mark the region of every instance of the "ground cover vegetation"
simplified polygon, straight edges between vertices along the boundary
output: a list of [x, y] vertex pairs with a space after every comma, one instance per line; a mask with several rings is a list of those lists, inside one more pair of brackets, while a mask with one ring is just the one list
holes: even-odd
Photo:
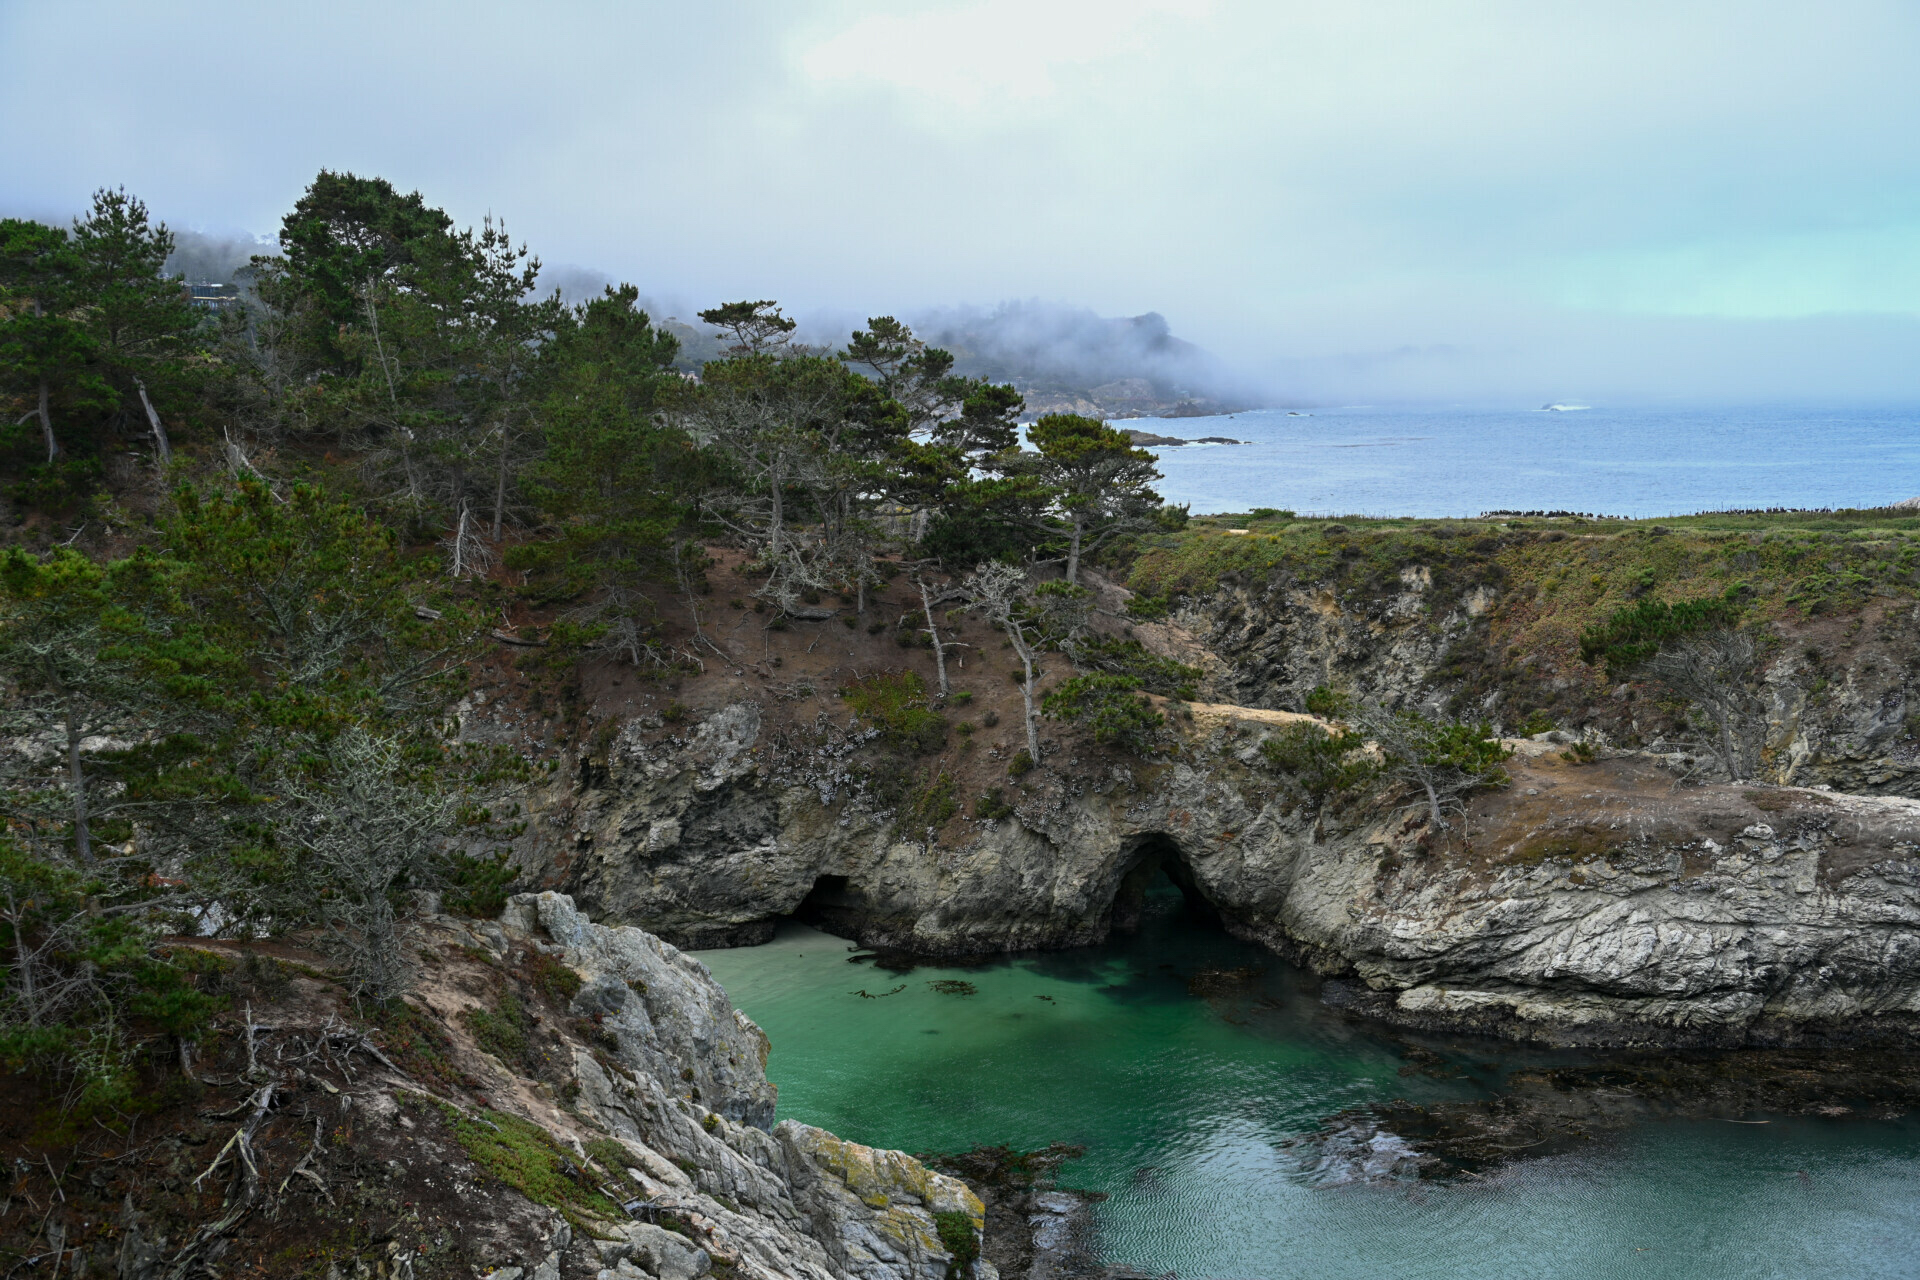
[[[875, 317], [837, 350], [802, 347], [775, 301], [728, 302], [703, 312], [715, 354], [690, 375], [676, 333], [645, 313], [631, 284], [578, 300], [541, 292], [538, 258], [491, 217], [475, 229], [380, 178], [322, 171], [281, 221], [278, 252], [253, 259], [234, 297], [205, 304], [165, 271], [174, 237], [135, 195], [104, 189], [69, 227], [10, 219], [0, 224], [0, 659], [8, 740], [0, 767], [1, 1061], [65, 1081], [62, 1107], [116, 1124], [147, 1066], [189, 1053], [217, 1007], [168, 938], [297, 935], [321, 948], [371, 1024], [392, 1020], [414, 977], [407, 938], [424, 893], [454, 910], [497, 911], [512, 874], [501, 849], [527, 762], [460, 744], [448, 727], [477, 655], [505, 642], [564, 704], [581, 662], [612, 662], [669, 681], [718, 655], [700, 622], [713, 553], [740, 557], [762, 628], [825, 617], [830, 595], [862, 626], [876, 590], [910, 564], [920, 607], [899, 641], [934, 647], [940, 680], [884, 674], [846, 688], [846, 701], [908, 763], [945, 741], [951, 619], [967, 609], [989, 616], [1022, 656], [1028, 768], [1042, 757], [1041, 714], [1082, 721], [1098, 739], [1150, 750], [1161, 718], [1144, 694], [1192, 696], [1198, 673], [1097, 626], [1081, 566], [1186, 521], [1155, 494], [1152, 457], [1102, 421], [1053, 414], [1021, 433], [1017, 392], [954, 372], [954, 359], [892, 317]], [[951, 776], [904, 769], [897, 788], [906, 825], [935, 828], [960, 809]], [[684, 600], [694, 635], [669, 639], [659, 602]], [[1038, 691], [1051, 654], [1069, 668], [1058, 691]]]
[[1636, 709], [1641, 731], [1619, 726], [1625, 745], [1681, 740], [1712, 758], [1728, 779], [1755, 778], [1763, 762], [1763, 677], [1786, 653], [1781, 635], [1886, 611], [1920, 600], [1920, 516], [1907, 509], [1714, 513], [1643, 520], [1490, 516], [1463, 520], [1315, 518], [1266, 508], [1249, 514], [1196, 517], [1184, 531], [1131, 536], [1104, 558], [1136, 593], [1131, 610], [1144, 621], [1227, 591], [1270, 600], [1294, 595], [1343, 616], [1375, 617], [1387, 602], [1417, 594], [1439, 613], [1455, 612], [1467, 622], [1433, 674], [1453, 713], [1469, 720], [1489, 716], [1500, 732], [1528, 734]]

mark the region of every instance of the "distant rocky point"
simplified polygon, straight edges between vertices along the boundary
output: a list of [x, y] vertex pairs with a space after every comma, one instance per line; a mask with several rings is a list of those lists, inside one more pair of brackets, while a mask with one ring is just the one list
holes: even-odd
[[1145, 378], [1129, 377], [1082, 389], [1023, 385], [1015, 381], [1026, 401], [1021, 417], [1027, 421], [1051, 414], [1076, 414], [1108, 420], [1148, 417], [1171, 418], [1216, 416], [1241, 411], [1251, 406], [1203, 396], [1169, 393]]
[[1251, 444], [1252, 442], [1217, 436], [1203, 437], [1191, 440], [1166, 436], [1135, 429], [1126, 429], [1125, 433], [1136, 447], [1165, 446], [1181, 446], [1191, 444], [1217, 444], [1228, 445]]

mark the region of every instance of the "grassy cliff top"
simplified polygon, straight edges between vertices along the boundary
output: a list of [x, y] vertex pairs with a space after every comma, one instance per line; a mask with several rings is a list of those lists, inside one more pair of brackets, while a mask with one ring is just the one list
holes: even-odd
[[1700, 515], [1637, 521], [1564, 517], [1459, 520], [1299, 519], [1282, 512], [1198, 517], [1179, 533], [1142, 540], [1119, 576], [1135, 591], [1151, 597], [1207, 597], [1225, 580], [1311, 591], [1324, 607], [1362, 613], [1410, 589], [1424, 594], [1437, 614], [1464, 599], [1488, 620], [1486, 641], [1493, 652], [1547, 657], [1566, 674], [1602, 678], [1578, 659], [1580, 632], [1649, 594], [1669, 602], [1732, 593], [1753, 620], [1774, 621], [1858, 615], [1871, 603], [1920, 599], [1920, 513], [1884, 510]]

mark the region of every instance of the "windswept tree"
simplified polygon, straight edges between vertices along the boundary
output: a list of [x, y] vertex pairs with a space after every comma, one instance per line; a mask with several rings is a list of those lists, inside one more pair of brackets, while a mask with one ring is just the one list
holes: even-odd
[[904, 322], [884, 315], [869, 320], [867, 329], [855, 331], [839, 358], [871, 379], [905, 414], [906, 434], [897, 444], [885, 483], [885, 494], [903, 511], [913, 512], [913, 534], [924, 550], [951, 566], [972, 564], [983, 558], [1024, 558], [1033, 541], [1032, 521], [1043, 505], [1035, 484], [997, 474], [998, 463], [1018, 453], [1017, 416], [1024, 402], [1015, 388], [955, 374], [952, 353], [925, 345]]
[[399, 997], [413, 984], [409, 948], [412, 929], [401, 901], [406, 891], [431, 884], [432, 856], [453, 827], [456, 802], [429, 770], [409, 761], [404, 742], [354, 726], [334, 737], [287, 775], [280, 788], [284, 842], [298, 852], [313, 890], [317, 916], [348, 987], [357, 996], [379, 1002]]
[[1765, 650], [1761, 636], [1739, 624], [1744, 610], [1736, 593], [1723, 596], [1669, 603], [1650, 596], [1616, 612], [1581, 635], [1581, 656], [1587, 662], [1603, 666], [1613, 676], [1636, 675], [1654, 680], [1688, 702], [1704, 724], [1706, 750], [1717, 758], [1730, 783], [1752, 778], [1759, 772], [1767, 728], [1767, 705], [1764, 688]]
[[280, 258], [255, 260], [255, 291], [261, 309], [241, 342], [229, 342], [229, 353], [251, 374], [249, 402], [270, 430], [329, 436], [360, 447], [365, 472], [409, 518], [448, 530], [449, 565], [462, 574], [482, 568], [491, 554], [481, 532], [501, 533], [512, 483], [533, 434], [529, 418], [539, 347], [559, 322], [559, 300], [535, 296], [539, 262], [494, 219], [462, 231], [417, 193], [402, 195], [385, 181], [323, 171], [282, 223]]
[[1766, 666], [1764, 650], [1750, 630], [1723, 627], [1705, 630], [1667, 642], [1639, 667], [1642, 673], [1688, 701], [1705, 723], [1707, 749], [1717, 757], [1729, 783], [1750, 780], [1760, 772], [1767, 727], [1767, 702], [1763, 685]]
[[862, 601], [875, 576], [871, 559], [884, 534], [874, 517], [908, 433], [904, 413], [873, 384], [831, 358], [813, 356], [774, 357], [763, 353], [708, 363], [684, 417], [696, 442], [713, 448], [724, 458], [729, 476], [705, 511], [748, 542], [768, 577], [759, 594], [789, 612], [807, 591], [845, 591]]
[[115, 395], [118, 427], [151, 434], [157, 459], [163, 467], [171, 460], [171, 442], [159, 406], [193, 392], [194, 359], [202, 349], [205, 325], [187, 297], [182, 281], [162, 274], [176, 242], [165, 224], [152, 222], [144, 202], [120, 189], [96, 191], [87, 217], [75, 221], [71, 237], [81, 321], [92, 338], [101, 373]]
[[87, 415], [112, 406], [113, 393], [97, 369], [98, 344], [74, 312], [82, 301], [77, 287], [78, 261], [66, 231], [27, 220], [0, 220], [0, 384], [29, 407], [12, 425], [38, 420], [47, 464], [52, 467], [66, 451], [55, 419], [62, 415]]
[[1155, 527], [1163, 503], [1151, 486], [1159, 477], [1152, 455], [1133, 446], [1128, 436], [1097, 420], [1081, 416], [1057, 414], [1041, 417], [1027, 432], [1035, 451], [1008, 457], [1003, 469], [1012, 475], [1030, 478], [1045, 492], [1045, 504], [1034, 523], [1065, 546], [1065, 581], [1076, 584], [1082, 561], [1118, 536]]
[[322, 170], [283, 220], [279, 237], [282, 259], [264, 262], [276, 269], [261, 282], [261, 291], [271, 305], [302, 318], [307, 331], [301, 337], [315, 355], [341, 373], [359, 369], [362, 354], [336, 346], [337, 338], [367, 326], [377, 329], [377, 295], [400, 284], [402, 273], [419, 261], [423, 251], [440, 244], [452, 233], [453, 221], [444, 211], [428, 206], [419, 191], [402, 195], [387, 180]]
[[1352, 717], [1355, 725], [1375, 744], [1381, 754], [1380, 769], [1385, 775], [1417, 788], [1426, 804], [1430, 821], [1437, 830], [1448, 830], [1447, 811], [1464, 811], [1465, 798], [1476, 790], [1503, 785], [1509, 780], [1502, 764], [1513, 753], [1500, 742], [1489, 723], [1461, 721], [1427, 715], [1415, 710], [1390, 711], [1377, 706], [1359, 708]]
[[15, 546], [0, 556], [0, 665], [9, 683], [6, 720], [19, 745], [6, 755], [0, 795], [9, 825], [36, 856], [93, 871], [101, 860], [95, 849], [103, 828], [110, 838], [125, 838], [130, 800], [118, 767], [135, 742], [155, 736], [163, 698], [139, 660], [146, 643], [154, 639], [141, 618], [124, 608], [113, 571], [64, 548], [42, 559]]
[[699, 319], [722, 331], [720, 336], [733, 338], [727, 354], [736, 357], [783, 353], [798, 323], [783, 315], [777, 303], [771, 300], [731, 302], [699, 312]]
[[664, 660], [650, 639], [654, 608], [643, 588], [669, 578], [682, 536], [692, 524], [694, 499], [706, 480], [705, 459], [681, 431], [664, 420], [686, 385], [672, 367], [678, 344], [637, 307], [637, 289], [626, 284], [565, 312], [541, 352], [540, 393], [533, 409], [540, 433], [538, 456], [525, 470], [524, 488], [554, 532], [515, 548], [508, 562], [529, 572], [540, 595], [557, 600], [592, 597], [567, 616], [586, 646], [619, 652], [635, 665]]
[[1021, 687], [1027, 750], [1030, 761], [1037, 764], [1042, 758], [1037, 726], [1035, 691], [1040, 672], [1037, 665], [1037, 649], [1042, 637], [1029, 598], [1031, 583], [1026, 571], [1006, 563], [990, 561], [979, 565], [963, 586], [972, 606], [1003, 631], [1022, 664]]

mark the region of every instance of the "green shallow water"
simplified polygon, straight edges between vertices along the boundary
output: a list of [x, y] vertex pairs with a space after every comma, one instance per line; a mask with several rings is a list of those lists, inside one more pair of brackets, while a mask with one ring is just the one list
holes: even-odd
[[[1372, 1277], [1674, 1277], [1683, 1279], [1920, 1276], [1920, 1124], [1777, 1117], [1767, 1126], [1685, 1121], [1643, 1125], [1588, 1152], [1521, 1163], [1479, 1183], [1316, 1186], [1301, 1174], [1299, 1157], [1278, 1145], [1341, 1109], [1377, 1099], [1470, 1097], [1496, 1086], [1503, 1070], [1537, 1059], [1485, 1041], [1441, 1046], [1468, 1074], [1445, 1080], [1402, 1074], [1404, 1045], [1380, 1028], [1349, 1022], [1317, 1003], [1310, 982], [1269, 954], [1199, 925], [1164, 897], [1137, 934], [1098, 948], [1015, 956], [968, 968], [921, 967], [904, 976], [852, 962], [847, 941], [790, 923], [766, 946], [696, 953], [773, 1040], [767, 1074], [780, 1086], [779, 1112], [867, 1144], [916, 1151], [1071, 1141], [1088, 1148], [1062, 1179], [1110, 1195], [1098, 1208], [1105, 1257], [1207, 1280]], [[1198, 972], [1258, 968], [1251, 981], [1215, 981], [1195, 996], [1188, 983]], [[942, 979], [973, 984], [971, 996], [934, 990]]]

